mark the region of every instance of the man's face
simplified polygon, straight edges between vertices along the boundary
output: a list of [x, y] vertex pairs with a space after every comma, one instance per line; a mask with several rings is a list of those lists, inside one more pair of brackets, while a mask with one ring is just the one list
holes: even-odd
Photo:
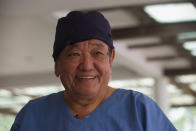
[[81, 42], [75, 43], [76, 44], [66, 46], [62, 52], [60, 53], [59, 57], [55, 63], [55, 72], [58, 77], [59, 75], [62, 82], [62, 83], [67, 90], [73, 95], [87, 96], [92, 97], [98, 95], [103, 92], [106, 91], [109, 80], [112, 70], [112, 64], [114, 57], [114, 49], [111, 56], [112, 57], [109, 57], [108, 46], [103, 42], [99, 40], [93, 39]]

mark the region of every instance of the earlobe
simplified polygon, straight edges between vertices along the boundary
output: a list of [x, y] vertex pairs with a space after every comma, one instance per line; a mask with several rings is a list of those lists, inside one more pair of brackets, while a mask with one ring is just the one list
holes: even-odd
[[60, 75], [58, 69], [58, 64], [59, 63], [55, 62], [55, 73], [56, 77], [60, 77], [58, 76]]

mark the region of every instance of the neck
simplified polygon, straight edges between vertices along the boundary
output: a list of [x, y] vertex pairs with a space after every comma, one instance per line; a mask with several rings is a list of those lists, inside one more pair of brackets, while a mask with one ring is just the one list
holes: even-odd
[[86, 116], [96, 109], [101, 103], [102, 103], [113, 93], [114, 89], [110, 87], [106, 87], [108, 88], [102, 93], [98, 93], [101, 95], [98, 95], [93, 98], [87, 98], [79, 96], [75, 96], [69, 93], [69, 91], [65, 91], [64, 94], [64, 98], [74, 117], [75, 115], [76, 117], [76, 114], [79, 119], [80, 119]]

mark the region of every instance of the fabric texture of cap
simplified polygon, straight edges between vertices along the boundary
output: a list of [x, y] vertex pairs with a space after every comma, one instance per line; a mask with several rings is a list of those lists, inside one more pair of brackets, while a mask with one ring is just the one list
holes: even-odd
[[99, 12], [97, 11], [91, 11], [86, 13], [79, 11], [72, 11], [65, 17], [60, 18], [58, 21], [56, 29], [56, 33], [55, 38], [53, 49], [53, 57], [55, 62], [60, 53], [65, 47], [65, 46], [69, 44], [73, 44], [79, 42], [92, 39], [96, 39], [100, 40], [104, 42], [112, 49], [114, 48], [113, 43], [110, 25], [106, 18]]

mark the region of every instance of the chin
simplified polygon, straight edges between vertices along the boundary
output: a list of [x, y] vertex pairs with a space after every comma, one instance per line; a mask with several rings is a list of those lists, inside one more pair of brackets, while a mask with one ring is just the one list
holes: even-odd
[[81, 87], [80, 87], [78, 92], [77, 90], [77, 94], [78, 94], [82, 96], [94, 96], [98, 94], [99, 90], [100, 89], [95, 87], [89, 88]]

